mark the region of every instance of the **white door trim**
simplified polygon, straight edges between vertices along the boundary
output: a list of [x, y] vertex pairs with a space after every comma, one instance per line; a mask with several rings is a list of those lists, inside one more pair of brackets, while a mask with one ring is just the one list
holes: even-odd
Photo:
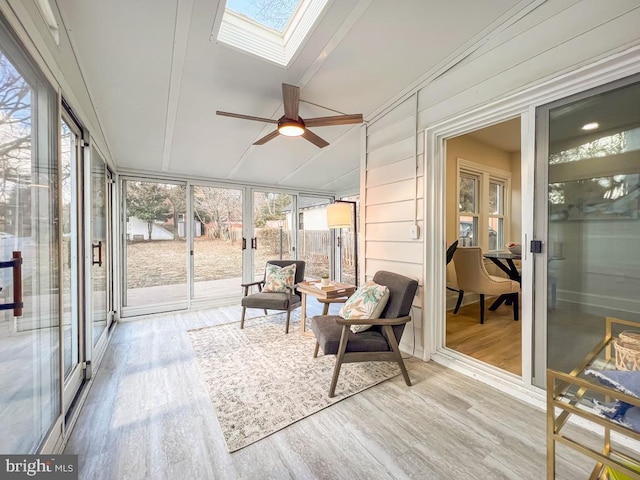
[[[430, 126], [425, 131], [425, 186], [424, 204], [426, 233], [424, 269], [425, 273], [424, 326], [424, 360], [433, 359], [470, 375], [469, 365], [474, 363], [447, 349], [444, 344], [445, 310], [445, 253], [446, 249], [444, 232], [445, 216], [444, 206], [445, 184], [446, 139], [479, 129], [517, 116], [521, 117], [522, 199], [522, 238], [525, 253], [528, 249], [524, 244], [533, 238], [534, 209], [532, 209], [534, 198], [535, 148], [535, 111], [536, 107], [640, 72], [640, 46], [636, 46], [611, 56], [537, 84], [518, 92]], [[536, 391], [541, 391], [532, 385], [532, 377], [534, 296], [533, 295], [534, 277], [532, 255], [523, 253], [522, 303], [523, 363], [523, 379], [505, 377], [496, 382], [495, 371], [474, 364], [473, 375], [504, 390], [519, 386]], [[546, 295], [546, 289], [537, 289], [539, 295]]]

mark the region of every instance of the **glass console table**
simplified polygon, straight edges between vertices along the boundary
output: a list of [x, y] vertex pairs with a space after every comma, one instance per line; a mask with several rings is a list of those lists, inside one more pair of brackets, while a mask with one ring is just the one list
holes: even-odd
[[[640, 442], [640, 432], [597, 413], [596, 402], [605, 403], [620, 401], [640, 408], [640, 398], [622, 393], [617, 390], [602, 384], [592, 377], [584, 374], [585, 370], [616, 370], [615, 354], [612, 342], [615, 338], [614, 333], [627, 327], [640, 330], [640, 323], [612, 318], [606, 318], [605, 336], [570, 374], [547, 369], [547, 480], [555, 479], [556, 469], [556, 444], [561, 443], [596, 461], [590, 479], [616, 478], [607, 476], [607, 467], [627, 476], [618, 478], [628, 478], [640, 480], [640, 451], [631, 449], [635, 454], [623, 453], [612, 446], [611, 432], [617, 432], [620, 436]], [[572, 415], [602, 427], [602, 448], [597, 450], [579, 438], [573, 438], [564, 429]]]

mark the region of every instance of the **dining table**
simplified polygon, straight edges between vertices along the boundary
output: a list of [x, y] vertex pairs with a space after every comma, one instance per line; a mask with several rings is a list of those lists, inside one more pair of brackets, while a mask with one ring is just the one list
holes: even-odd
[[517, 260], [521, 260], [521, 254], [515, 254], [508, 251], [489, 251], [482, 256], [490, 260], [507, 275], [510, 279], [521, 283], [521, 274], [514, 261]]

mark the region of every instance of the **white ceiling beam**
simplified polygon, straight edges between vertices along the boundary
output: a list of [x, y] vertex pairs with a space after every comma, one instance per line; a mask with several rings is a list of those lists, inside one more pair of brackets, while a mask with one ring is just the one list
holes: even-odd
[[176, 15], [170, 78], [165, 126], [165, 130], [162, 161], [162, 171], [168, 171], [170, 162], [172, 145], [182, 81], [185, 60], [191, 23], [191, 18], [193, 6], [193, 0], [178, 0], [176, 10]]

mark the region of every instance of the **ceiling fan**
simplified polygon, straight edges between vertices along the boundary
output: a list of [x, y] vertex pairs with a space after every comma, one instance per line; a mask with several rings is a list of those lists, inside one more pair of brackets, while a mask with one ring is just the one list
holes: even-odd
[[282, 88], [283, 95], [284, 115], [278, 120], [239, 114], [221, 111], [216, 111], [217, 115], [256, 121], [277, 124], [277, 129], [254, 142], [253, 145], [261, 145], [275, 138], [281, 134], [287, 136], [301, 136], [318, 147], [322, 148], [330, 144], [327, 141], [310, 131], [308, 127], [330, 126], [363, 123], [363, 118], [362, 114], [345, 114], [336, 116], [320, 117], [305, 119], [299, 118], [300, 88], [283, 83]]

